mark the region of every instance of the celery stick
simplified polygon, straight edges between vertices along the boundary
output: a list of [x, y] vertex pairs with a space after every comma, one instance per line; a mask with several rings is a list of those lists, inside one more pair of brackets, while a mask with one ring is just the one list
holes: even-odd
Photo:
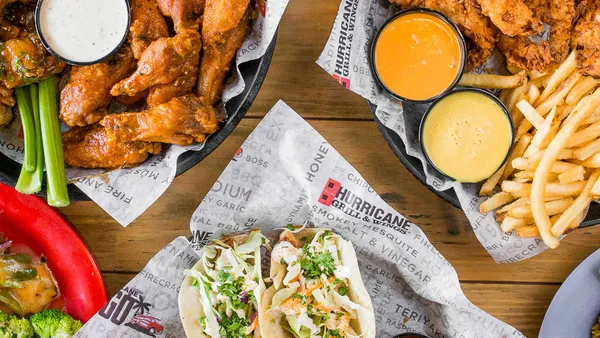
[[57, 83], [55, 77], [51, 77], [44, 80], [39, 83], [39, 98], [40, 118], [46, 171], [47, 173], [47, 200], [49, 205], [57, 207], [67, 206], [70, 203], [68, 194], [65, 170], [62, 138], [58, 116], [58, 102]]
[[17, 101], [21, 120], [25, 146], [24, 159], [22, 167], [26, 172], [33, 172], [35, 169], [35, 129], [32, 108], [29, 90], [25, 87], [19, 87], [15, 89], [15, 94]]
[[38, 87], [37, 83], [29, 85], [30, 94], [32, 102], [32, 106], [34, 115], [34, 120], [36, 135], [36, 170], [33, 172], [36, 176], [36, 182], [39, 182], [40, 189], [43, 181], [44, 171], [44, 158], [41, 126], [39, 104], [39, 100]]

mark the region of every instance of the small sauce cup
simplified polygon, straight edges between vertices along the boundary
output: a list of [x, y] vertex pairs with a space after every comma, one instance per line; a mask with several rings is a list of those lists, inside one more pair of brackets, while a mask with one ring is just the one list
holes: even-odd
[[400, 334], [393, 337], [391, 338], [428, 338], [430, 337], [421, 334], [415, 333], [402, 333], [404, 334]]
[[419, 135], [419, 141], [428, 163], [440, 173], [456, 181], [464, 183], [476, 183], [487, 179], [506, 163], [513, 146], [514, 132], [514, 124], [507, 108], [499, 99], [487, 91], [473, 88], [462, 88], [448, 92], [436, 100], [429, 108], [421, 120]]
[[37, 32], [44, 47], [55, 57], [68, 64], [78, 66], [90, 65], [104, 61], [114, 54], [127, 40], [131, 17], [130, 0], [39, 0], [36, 6], [35, 13], [35, 23]]
[[433, 101], [456, 86], [461, 77], [466, 65], [467, 51], [465, 40], [457, 25], [442, 13], [424, 8], [415, 8], [401, 11], [385, 22], [373, 40], [370, 52], [370, 63], [372, 71], [379, 85], [392, 96], [402, 101], [414, 103], [428, 103]]

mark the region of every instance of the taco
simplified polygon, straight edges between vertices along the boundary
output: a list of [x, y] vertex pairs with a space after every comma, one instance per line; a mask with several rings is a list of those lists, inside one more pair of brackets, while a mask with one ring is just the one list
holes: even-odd
[[179, 293], [179, 307], [181, 320], [186, 334], [188, 338], [231, 338], [255, 338], [264, 337], [258, 321], [259, 311], [261, 307], [261, 297], [265, 290], [261, 269], [261, 246], [268, 245], [266, 238], [258, 231], [254, 231], [249, 234], [240, 235], [219, 240], [215, 240], [202, 248], [201, 258], [192, 269], [186, 270], [186, 274]]
[[375, 337], [376, 327], [372, 302], [362, 280], [355, 251], [351, 243], [328, 229], [311, 228], [294, 231], [285, 231], [281, 234], [279, 243], [273, 248], [271, 261], [270, 274], [273, 285], [265, 291], [262, 301], [261, 315], [259, 319], [264, 338], [316, 338], [353, 337], [370, 338]]

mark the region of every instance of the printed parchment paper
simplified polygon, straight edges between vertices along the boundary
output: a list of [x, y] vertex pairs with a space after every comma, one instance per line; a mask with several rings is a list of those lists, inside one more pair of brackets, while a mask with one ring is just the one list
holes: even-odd
[[[369, 52], [372, 41], [376, 33], [386, 20], [400, 10], [387, 0], [342, 0], [329, 38], [317, 62], [322, 68], [330, 74], [343, 86], [377, 105], [376, 116], [386, 127], [392, 130], [400, 136], [409, 155], [418, 158], [421, 162], [426, 175], [427, 184], [437, 190], [442, 191], [454, 188], [462, 208], [470, 222], [478, 239], [497, 263], [508, 263], [515, 262], [534, 256], [547, 248], [540, 238], [519, 238], [514, 232], [503, 232], [491, 214], [485, 215], [479, 213], [480, 199], [477, 194], [477, 187], [473, 185], [463, 185], [455, 183], [436, 172], [426, 161], [418, 142], [418, 131], [421, 118], [427, 107], [412, 105], [403, 106], [401, 102], [386, 94], [376, 83], [369, 64]], [[496, 50], [485, 64], [475, 71], [480, 72], [489, 69], [498, 69], [503, 59]], [[543, 36], [547, 35], [547, 29]]]
[[199, 249], [211, 239], [259, 227], [268, 235], [288, 223], [301, 224], [305, 222], [332, 229], [354, 243], [363, 278], [374, 304], [378, 338], [388, 338], [403, 332], [421, 332], [431, 337], [450, 338], [473, 338], [524, 337], [521, 333], [473, 305], [463, 294], [454, 268], [433, 246], [419, 228], [386, 204], [353, 167], [315, 130], [281, 100], [265, 117], [244, 143], [195, 212], [191, 221], [193, 240], [189, 245], [185, 238], [178, 238], [151, 260], [149, 264], [78, 333], [77, 337], [145, 337], [145, 330], [135, 325], [135, 316], [140, 314], [154, 317], [166, 330], [155, 337], [185, 337], [177, 313], [177, 291], [183, 277], [183, 270], [192, 266], [197, 257], [192, 248]]
[[[132, 169], [123, 169], [111, 171], [101, 177], [97, 175], [105, 171], [99, 170], [67, 169], [67, 177], [80, 189], [123, 226], [127, 226], [155, 202], [166, 190], [175, 178], [178, 156], [189, 150], [199, 151], [203, 148], [203, 144], [185, 147], [181, 146], [165, 146], [162, 153], [152, 157], [142, 164]], [[256, 0], [256, 7], [257, 16], [252, 29], [237, 54], [236, 61], [236, 72], [228, 82], [223, 94], [223, 102], [227, 101], [243, 92], [245, 85], [239, 69], [240, 64], [262, 57], [266, 52], [273, 39], [279, 23], [289, 0]], [[19, 163], [23, 161], [24, 149], [22, 135], [19, 135], [20, 129], [20, 121], [18, 116], [8, 129], [0, 129], [0, 152]]]

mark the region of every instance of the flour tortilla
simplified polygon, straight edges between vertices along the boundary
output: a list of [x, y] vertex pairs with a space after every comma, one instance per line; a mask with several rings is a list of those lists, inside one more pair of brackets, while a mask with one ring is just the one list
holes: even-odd
[[[198, 319], [205, 316], [204, 310], [200, 300], [200, 294], [198, 289], [192, 286], [193, 279], [189, 276], [185, 276], [180, 289], [178, 300], [180, 318], [184, 328], [187, 338], [211, 338], [202, 332], [203, 330]], [[261, 304], [262, 295], [265, 290], [265, 286], [259, 274], [260, 281], [256, 281], [259, 285], [256, 293], [257, 305], [258, 303], [257, 311], [259, 319], [259, 326], [254, 332], [253, 338], [259, 338], [264, 337], [260, 324]], [[239, 235], [225, 237], [219, 240], [233, 247], [234, 243], [238, 245], [245, 243], [250, 234], [241, 234]], [[204, 271], [201, 258], [194, 266], [192, 270]]]
[[[361, 338], [375, 338], [376, 326], [373, 305], [370, 297], [361, 277], [356, 254], [353, 245], [348, 241], [343, 239], [339, 239], [338, 244], [338, 248], [341, 264], [349, 269], [351, 273], [348, 282], [348, 296], [350, 300], [360, 305], [363, 308], [357, 311], [357, 318], [351, 321], [351, 325], [358, 334], [362, 334]], [[261, 311], [259, 318], [259, 323], [262, 329], [264, 338], [294, 338], [294, 336], [283, 328], [282, 324], [285, 319], [284, 315], [275, 311], [269, 311], [272, 303], [272, 299], [274, 295], [282, 286], [280, 280], [276, 281], [274, 277], [278, 275], [277, 279], [283, 279], [281, 275], [285, 270], [285, 266], [278, 262], [272, 259], [270, 269], [274, 284], [263, 293]], [[298, 233], [284, 232], [280, 238], [281, 241], [292, 234], [297, 240], [297, 247], [301, 248], [306, 243], [310, 243], [316, 234], [320, 231], [330, 229], [318, 228], [306, 228]]]

